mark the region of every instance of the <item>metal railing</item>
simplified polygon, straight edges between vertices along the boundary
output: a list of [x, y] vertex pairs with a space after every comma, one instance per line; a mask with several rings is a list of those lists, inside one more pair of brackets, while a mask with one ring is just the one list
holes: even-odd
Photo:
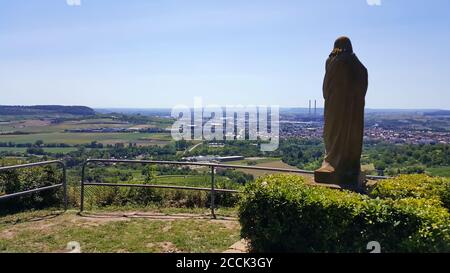
[[[216, 219], [215, 210], [215, 196], [217, 192], [236, 193], [240, 193], [239, 191], [230, 189], [217, 189], [215, 186], [215, 172], [216, 168], [241, 169], [267, 171], [289, 173], [308, 174], [313, 175], [314, 171], [268, 167], [249, 166], [225, 164], [191, 162], [168, 161], [136, 160], [99, 159], [98, 159], [89, 159], [84, 162], [82, 168], [80, 198], [80, 212], [84, 211], [84, 204], [85, 186], [125, 187], [156, 188], [182, 190], [207, 191], [211, 193], [211, 203], [210, 207], [212, 216]], [[211, 174], [211, 187], [207, 188], [182, 186], [147, 184], [133, 184], [86, 182], [86, 166], [91, 163], [113, 163], [136, 164], [174, 165], [183, 166], [196, 166], [209, 167]], [[385, 179], [388, 177], [378, 176], [367, 176], [367, 178], [376, 180]]]
[[32, 189], [20, 192], [3, 195], [0, 196], [0, 201], [33, 193], [45, 191], [61, 187], [63, 188], [63, 195], [64, 209], [67, 210], [67, 202], [68, 204], [67, 195], [67, 185], [66, 170], [66, 166], [63, 161], [56, 160], [51, 161], [47, 161], [34, 163], [25, 164], [10, 166], [0, 167], [0, 172], [3, 171], [20, 169], [37, 167], [40, 166], [51, 165], [55, 164], [61, 167], [63, 171], [63, 175], [61, 183], [53, 185]]
[[[85, 186], [125, 187], [157, 188], [179, 190], [205, 191], [210, 192], [211, 214], [215, 219], [215, 198], [217, 192], [237, 194], [241, 191], [230, 189], [217, 189], [215, 183], [215, 174], [216, 168], [241, 169], [289, 173], [306, 174], [313, 175], [314, 171], [268, 167], [249, 166], [226, 164], [190, 162], [168, 161], [140, 160], [93, 159], [87, 159], [82, 165], [80, 199], [80, 212], [84, 211], [84, 204]], [[86, 182], [86, 166], [91, 163], [114, 163], [137, 164], [175, 165], [182, 166], [201, 166], [210, 168], [211, 184], [211, 188], [199, 187], [166, 185], [146, 184], [101, 183], [91, 182]], [[10, 166], [0, 167], [0, 172], [3, 171], [35, 167], [55, 164], [60, 166], [63, 171], [62, 182], [57, 184], [4, 195], [0, 195], [0, 201], [33, 193], [50, 190], [61, 187], [63, 188], [64, 208], [66, 211], [68, 206], [67, 189], [67, 168], [63, 161], [58, 160], [48, 161], [33, 163]], [[389, 178], [385, 176], [366, 176], [368, 179], [377, 180]]]

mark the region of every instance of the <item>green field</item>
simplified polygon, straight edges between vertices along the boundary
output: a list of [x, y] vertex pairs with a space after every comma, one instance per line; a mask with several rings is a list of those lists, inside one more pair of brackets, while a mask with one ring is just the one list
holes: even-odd
[[446, 177], [450, 177], [450, 166], [443, 166], [445, 167], [440, 167], [428, 168], [427, 167], [426, 172], [433, 176], [439, 176]]
[[38, 140], [42, 140], [45, 143], [63, 143], [71, 145], [86, 144], [95, 141], [105, 144], [128, 143], [134, 143], [141, 146], [154, 145], [165, 145], [172, 140], [170, 133], [151, 133], [129, 132], [124, 133], [116, 132], [74, 132], [66, 130], [85, 130], [111, 128], [121, 129], [132, 128], [136, 129], [159, 128], [158, 123], [152, 123], [134, 124], [127, 121], [122, 121], [111, 118], [100, 117], [88, 119], [68, 119], [61, 122], [54, 118], [46, 117], [31, 116], [29, 117], [5, 117], [0, 124], [0, 142], [13, 142], [17, 144], [34, 143]]
[[20, 144], [29, 143], [34, 143], [38, 140], [42, 140], [45, 143], [63, 143], [71, 145], [80, 144], [87, 144], [96, 141], [104, 144], [127, 143], [136, 143], [142, 145], [159, 145], [166, 144], [171, 139], [170, 134], [158, 133], [70, 133], [56, 132], [54, 133], [41, 133], [22, 135], [0, 135], [0, 142], [12, 142]]
[[[44, 152], [49, 153], [67, 153], [78, 150], [74, 147], [54, 147], [56, 148], [50, 147], [52, 148], [43, 148]], [[16, 147], [0, 147], [0, 152], [8, 152], [25, 153], [27, 149], [28, 148]]]
[[272, 157], [258, 157], [260, 158], [256, 158], [252, 159], [253, 158], [247, 158], [243, 160], [238, 160], [234, 161], [226, 162], [223, 164], [240, 165], [250, 165], [253, 163], [260, 164], [278, 161], [282, 160], [280, 158]]
[[[211, 174], [200, 174], [198, 175], [171, 175], [157, 176], [150, 184], [161, 185], [183, 186], [194, 187], [202, 187], [211, 188]], [[226, 177], [215, 175], [215, 183], [217, 188], [238, 189], [240, 185]], [[141, 170], [121, 170], [121, 173], [127, 173], [133, 176], [130, 180], [121, 183], [132, 183], [139, 184], [144, 183], [144, 177], [141, 173]], [[107, 168], [105, 173], [108, 173], [106, 177], [102, 182], [113, 183], [117, 182], [117, 176], [113, 173], [114, 168]]]
[[[286, 169], [299, 169], [297, 168], [289, 165], [283, 162], [281, 159], [277, 158], [260, 158], [262, 159], [255, 160], [257, 164], [252, 166], [259, 167], [277, 168]], [[261, 170], [241, 169], [237, 169], [245, 173], [251, 174], [257, 177], [269, 174], [280, 173], [278, 172]], [[250, 161], [246, 159], [246, 160], [227, 162], [227, 164], [234, 165], [241, 165], [248, 166], [248, 161]], [[249, 160], [252, 161], [254, 160]]]
[[65, 130], [76, 129], [88, 129], [111, 128], [119, 128], [128, 127], [131, 125], [117, 122], [114, 123], [111, 121], [103, 119], [93, 119], [91, 120], [71, 121], [67, 121], [63, 123], [57, 124], [52, 124], [49, 122], [45, 122], [37, 120], [25, 120], [20, 122], [0, 125], [0, 131], [18, 131], [28, 133], [45, 133], [64, 132]]
[[[153, 184], [170, 185], [184, 186], [195, 187], [202, 187], [211, 188], [211, 175], [198, 175], [196, 176], [163, 176], [157, 177]], [[225, 177], [215, 176], [216, 187], [226, 188], [231, 189], [237, 188], [240, 186], [238, 184], [232, 181]]]

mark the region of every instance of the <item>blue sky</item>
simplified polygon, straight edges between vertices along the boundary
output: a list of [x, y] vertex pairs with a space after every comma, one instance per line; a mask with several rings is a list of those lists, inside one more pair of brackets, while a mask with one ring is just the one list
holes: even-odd
[[346, 35], [352, 39], [356, 53], [369, 70], [370, 85], [366, 101], [369, 108], [433, 108], [450, 109], [450, 0], [381, 0], [381, 6], [369, 6], [366, 0], [291, 0], [150, 0], [81, 0], [81, 6], [68, 6], [65, 0], [0, 0], [0, 104], [48, 104], [85, 105], [95, 107], [171, 107], [177, 104], [193, 105], [194, 97], [201, 96], [206, 104], [271, 104], [306, 107], [309, 99], [316, 99], [322, 104], [322, 84], [325, 60], [337, 36]]

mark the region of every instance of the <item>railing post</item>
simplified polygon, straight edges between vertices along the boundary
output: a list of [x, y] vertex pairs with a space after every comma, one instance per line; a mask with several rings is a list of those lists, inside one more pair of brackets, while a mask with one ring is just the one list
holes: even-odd
[[61, 165], [63, 169], [63, 186], [64, 204], [64, 210], [67, 211], [68, 207], [67, 187], [67, 172], [66, 167], [64, 163], [61, 163]]
[[211, 213], [213, 218], [216, 219], [215, 210], [215, 167], [213, 166], [211, 166]]
[[83, 212], [84, 208], [84, 190], [85, 172], [85, 168], [88, 162], [89, 161], [85, 161], [82, 166], [81, 180], [80, 197], [80, 213]]

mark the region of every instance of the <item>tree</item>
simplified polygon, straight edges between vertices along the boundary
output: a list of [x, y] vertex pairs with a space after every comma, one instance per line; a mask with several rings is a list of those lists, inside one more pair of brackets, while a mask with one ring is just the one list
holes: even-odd
[[157, 174], [157, 166], [155, 165], [151, 165], [146, 168], [145, 168], [143, 172], [145, 176], [145, 183], [148, 184], [156, 180]]
[[44, 141], [42, 140], [38, 140], [35, 142], [35, 146], [40, 147], [44, 144]]
[[385, 162], [384, 162], [380, 160], [378, 161], [376, 161], [374, 165], [375, 169], [377, 170], [384, 171], [386, 169], [386, 165]]
[[42, 148], [34, 147], [29, 147], [31, 148], [27, 148], [26, 152], [29, 154], [40, 155], [44, 155], [45, 153], [45, 152]]

